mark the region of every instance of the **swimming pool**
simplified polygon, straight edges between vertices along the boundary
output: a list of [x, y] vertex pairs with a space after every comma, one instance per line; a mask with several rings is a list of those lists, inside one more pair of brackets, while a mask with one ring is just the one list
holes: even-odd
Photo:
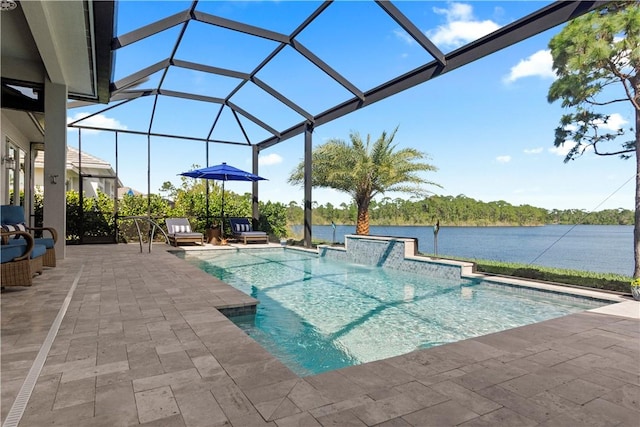
[[303, 252], [279, 249], [250, 249], [237, 251], [189, 252], [184, 259], [260, 301], [256, 315], [231, 318], [237, 325], [300, 376], [304, 376], [408, 353], [417, 349], [430, 347], [533, 323], [604, 305], [607, 302], [569, 297], [540, 292], [522, 292], [517, 288], [484, 283], [480, 281], [436, 279], [400, 271], [331, 261]]

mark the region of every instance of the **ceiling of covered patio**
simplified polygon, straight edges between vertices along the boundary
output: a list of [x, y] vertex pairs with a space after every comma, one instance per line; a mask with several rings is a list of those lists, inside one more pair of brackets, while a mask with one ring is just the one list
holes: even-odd
[[109, 86], [112, 68], [110, 43], [113, 35], [114, 19], [114, 2], [107, 1], [89, 2], [35, 1], [22, 2], [7, 0], [0, 6], [1, 32], [0, 42], [2, 55], [1, 66], [2, 113], [32, 142], [43, 142], [45, 125], [44, 114], [44, 92], [45, 80], [66, 85], [69, 99], [89, 102], [108, 103], [110, 98]]

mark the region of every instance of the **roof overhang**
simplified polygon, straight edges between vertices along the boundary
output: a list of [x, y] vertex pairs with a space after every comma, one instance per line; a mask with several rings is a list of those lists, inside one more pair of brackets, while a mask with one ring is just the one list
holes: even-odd
[[[40, 113], [44, 111], [44, 84], [47, 79], [54, 83], [67, 85], [69, 99], [101, 103], [108, 103], [112, 64], [111, 41], [113, 36], [115, 8], [115, 1], [53, 1], [32, 0], [19, 2], [13, 10], [4, 10], [0, 13], [1, 47], [2, 107], [6, 108]], [[16, 88], [33, 89], [33, 94], [26, 95]]]

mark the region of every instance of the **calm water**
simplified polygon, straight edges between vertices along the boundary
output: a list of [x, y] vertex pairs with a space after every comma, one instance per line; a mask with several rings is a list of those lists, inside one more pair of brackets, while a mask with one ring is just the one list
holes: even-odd
[[413, 351], [537, 322], [602, 305], [596, 302], [578, 299], [564, 299], [545, 293], [524, 294], [507, 287], [483, 284], [479, 281], [436, 279], [394, 270], [338, 262], [294, 251], [278, 249], [272, 250], [249, 249], [238, 251], [210, 251], [187, 254], [186, 259], [208, 272], [260, 301], [256, 315], [232, 319], [246, 332], [299, 375], [308, 375], [399, 355]]
[[[614, 273], [631, 276], [633, 271], [633, 226], [567, 225], [548, 225], [537, 227], [441, 227], [438, 236], [438, 255], [502, 261], [597, 272]], [[377, 235], [418, 238], [420, 252], [434, 254], [434, 239], [432, 227], [422, 226], [371, 226], [370, 234]], [[313, 226], [313, 238], [329, 241], [333, 240], [333, 228], [329, 226]], [[355, 234], [355, 226], [337, 226], [335, 232], [335, 241], [344, 243], [344, 234]], [[293, 230], [302, 236], [302, 225]]]

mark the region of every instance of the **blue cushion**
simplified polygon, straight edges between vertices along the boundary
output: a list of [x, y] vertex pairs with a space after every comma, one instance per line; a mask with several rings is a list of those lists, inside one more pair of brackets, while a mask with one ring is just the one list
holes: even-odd
[[26, 251], [26, 245], [2, 245], [0, 249], [0, 259], [1, 263], [11, 262], [14, 258], [24, 255]]
[[0, 208], [0, 224], [16, 224], [25, 222], [24, 210], [22, 206], [2, 205]]
[[34, 243], [38, 245], [44, 245], [47, 249], [52, 248], [54, 248], [55, 244], [53, 238], [46, 238], [42, 237], [44, 238], [34, 238]]
[[46, 253], [46, 246], [37, 244], [35, 244], [31, 253], [31, 259], [33, 259], [42, 256]]
[[[52, 248], [54, 248], [55, 244], [53, 238], [34, 238], [34, 243], [37, 244], [45, 246], [47, 249]], [[22, 236], [21, 238], [13, 239], [9, 239], [7, 243], [9, 245], [26, 245], [27, 243], [26, 238], [25, 240]]]
[[[3, 263], [11, 261], [15, 258], [23, 255], [26, 251], [27, 243], [25, 239], [11, 239], [10, 244], [1, 245], [0, 252], [0, 256], [2, 264]], [[32, 259], [37, 257], [42, 256], [46, 253], [47, 247], [41, 244], [35, 244], [32, 250], [30, 258]]]

